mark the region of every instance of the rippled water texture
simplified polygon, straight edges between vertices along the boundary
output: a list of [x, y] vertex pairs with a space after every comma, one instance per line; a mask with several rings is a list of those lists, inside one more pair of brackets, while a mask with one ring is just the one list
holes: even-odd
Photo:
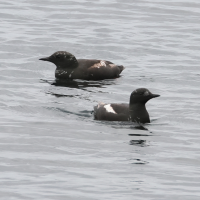
[[[1, 114], [0, 129], [0, 195], [2, 200], [25, 200], [29, 199], [56, 200], [103, 200], [145, 200], [150, 199], [163, 200], [200, 200], [200, 195], [200, 144], [200, 44], [200, 30], [199, 26], [200, 14], [200, 2], [196, 0], [178, 0], [174, 1], [154, 0], [126, 0], [122, 1], [116, 0], [83, 0], [77, 1], [27, 0], [1, 0], [0, 5], [0, 18], [1, 22], [0, 41], [0, 85], [0, 110]], [[55, 66], [50, 63], [39, 61], [41, 57], [48, 56], [59, 50], [65, 50], [71, 52], [78, 58], [93, 58], [109, 60], [117, 64], [123, 64], [126, 68], [119, 79], [91, 82], [75, 80], [66, 84], [55, 82], [54, 76]], [[131, 123], [109, 122], [95, 121], [91, 113], [93, 106], [100, 102], [121, 102], [128, 103], [131, 91], [139, 87], [145, 87], [154, 93], [159, 93], [161, 97], [152, 100], [146, 105], [153, 123], [139, 127]]]

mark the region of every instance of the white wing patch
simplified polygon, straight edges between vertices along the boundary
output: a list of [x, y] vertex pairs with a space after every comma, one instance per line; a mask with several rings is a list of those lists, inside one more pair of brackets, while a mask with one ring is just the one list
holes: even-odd
[[105, 66], [106, 68], [106, 63], [105, 62], [101, 60], [100, 62], [100, 66]]
[[100, 62], [95, 64], [92, 66], [91, 67], [91, 68], [95, 68], [106, 67], [106, 61], [101, 60]]
[[104, 107], [108, 113], [109, 112], [116, 114], [116, 113], [113, 109], [110, 104], [106, 104], [108, 105], [104, 105]]

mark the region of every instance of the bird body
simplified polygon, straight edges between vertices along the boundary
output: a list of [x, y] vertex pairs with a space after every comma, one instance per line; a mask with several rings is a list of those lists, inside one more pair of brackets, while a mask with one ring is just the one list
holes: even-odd
[[95, 119], [99, 120], [114, 121], [130, 121], [129, 104], [114, 104], [116, 103], [108, 104], [100, 103], [96, 106], [94, 106], [94, 115]]

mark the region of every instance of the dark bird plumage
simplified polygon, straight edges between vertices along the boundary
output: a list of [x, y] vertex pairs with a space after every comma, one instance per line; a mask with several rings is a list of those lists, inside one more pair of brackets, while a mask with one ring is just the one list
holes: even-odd
[[54, 63], [56, 66], [55, 77], [58, 79], [76, 79], [95, 80], [99, 80], [115, 78], [119, 77], [119, 74], [124, 70], [124, 66], [120, 65], [116, 65], [109, 61], [92, 59], [76, 59], [76, 57], [70, 53], [68, 52], [63, 51], [60, 51], [56, 52], [50, 56], [45, 58], [41, 58], [40, 60], [47, 61]]
[[131, 93], [130, 100], [129, 104], [117, 104], [113, 103], [109, 104], [100, 103], [96, 106], [94, 108], [94, 118], [97, 120], [118, 121], [132, 121], [140, 123], [150, 123], [150, 118], [145, 106], [146, 102], [151, 99], [157, 97], [161, 95], [153, 94], [147, 89], [145, 88], [140, 88], [138, 89], [137, 89]]

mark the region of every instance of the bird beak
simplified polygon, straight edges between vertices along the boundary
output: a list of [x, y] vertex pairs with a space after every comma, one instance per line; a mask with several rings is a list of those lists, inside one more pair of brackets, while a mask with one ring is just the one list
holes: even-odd
[[50, 58], [48, 57], [44, 57], [46, 58], [41, 58], [38, 60], [49, 61], [50, 61]]
[[160, 96], [161, 95], [155, 94], [151, 94], [151, 98], [155, 98]]

